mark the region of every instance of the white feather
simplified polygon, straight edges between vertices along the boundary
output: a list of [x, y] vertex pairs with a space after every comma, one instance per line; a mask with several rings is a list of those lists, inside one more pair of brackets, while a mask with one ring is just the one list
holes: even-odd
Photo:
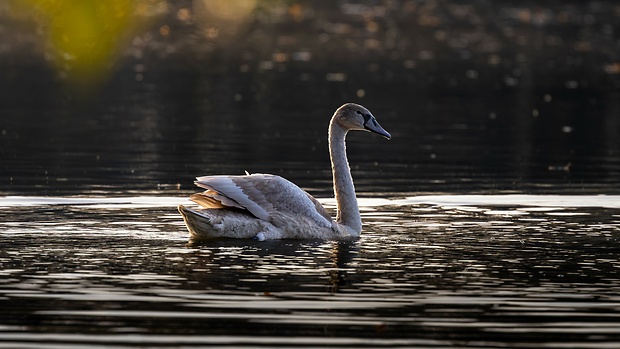
[[266, 209], [270, 209], [269, 204], [265, 202], [264, 195], [255, 195], [251, 197], [232, 179], [236, 177], [246, 177], [244, 176], [210, 176], [198, 177], [196, 183], [198, 186], [215, 191], [219, 194], [216, 198], [221, 201], [223, 205], [245, 209], [249, 211], [258, 218], [269, 221], [270, 217]]

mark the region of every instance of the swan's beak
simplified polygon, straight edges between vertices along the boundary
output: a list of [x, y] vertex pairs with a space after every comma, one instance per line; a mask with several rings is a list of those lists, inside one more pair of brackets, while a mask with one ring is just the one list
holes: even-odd
[[368, 120], [364, 123], [364, 128], [369, 131], [380, 135], [384, 137], [389, 140], [391, 136], [386, 130], [382, 128], [373, 116]]

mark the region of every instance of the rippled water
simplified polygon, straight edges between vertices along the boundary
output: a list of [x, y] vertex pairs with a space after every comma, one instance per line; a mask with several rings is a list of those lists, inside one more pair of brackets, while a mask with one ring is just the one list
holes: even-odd
[[[0, 347], [19, 348], [138, 347], [244, 347], [607, 348], [620, 348], [620, 186], [620, 11], [614, 1], [561, 2], [419, 1], [219, 1], [214, 3], [247, 5], [218, 17], [206, 0], [148, 0], [91, 8], [64, 1], [0, 2], [0, 164]], [[193, 177], [212, 174], [272, 173], [284, 176], [321, 199], [332, 196], [326, 129], [333, 110], [347, 101], [366, 105], [393, 137], [390, 141], [360, 133], [349, 135], [347, 148], [365, 225], [358, 241], [218, 241], [188, 246], [186, 229], [176, 209], [194, 190]], [[101, 78], [100, 84], [89, 86], [87, 72]], [[88, 53], [104, 54], [97, 65]], [[94, 40], [83, 40], [82, 32], [96, 35]], [[334, 201], [322, 199], [333, 212]]]
[[[619, 271], [620, 197], [616, 196], [443, 195], [360, 199], [365, 224], [363, 236], [356, 242], [224, 240], [188, 247], [186, 229], [173, 207], [186, 199], [174, 197], [79, 198], [3, 197], [0, 201], [0, 266], [0, 346], [36, 348], [156, 345], [233, 347], [280, 346], [313, 347], [503, 347], [608, 348], [620, 346], [620, 280]], [[331, 208], [332, 200], [323, 200]]]

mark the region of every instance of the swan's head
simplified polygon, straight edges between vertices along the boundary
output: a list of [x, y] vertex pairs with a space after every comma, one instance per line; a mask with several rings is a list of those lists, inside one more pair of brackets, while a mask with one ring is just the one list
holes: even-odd
[[372, 132], [380, 135], [390, 140], [391, 135], [381, 127], [370, 111], [364, 107], [360, 105], [352, 103], [347, 103], [336, 110], [333, 120], [335, 122], [341, 127], [346, 130], [360, 130]]

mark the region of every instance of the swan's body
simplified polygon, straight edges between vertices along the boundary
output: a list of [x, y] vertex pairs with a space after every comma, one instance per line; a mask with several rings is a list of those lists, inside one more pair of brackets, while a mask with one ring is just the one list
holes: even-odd
[[337, 216], [335, 221], [316, 199], [293, 183], [279, 176], [263, 174], [256, 174], [240, 176], [229, 176], [225, 175], [198, 177], [195, 184], [207, 191], [192, 195], [190, 199], [200, 205], [203, 209], [191, 209], [180, 205], [179, 210], [185, 221], [192, 239], [199, 240], [223, 237], [236, 238], [256, 238], [260, 240], [283, 239], [344, 239], [360, 236], [362, 224], [350, 170], [346, 156], [345, 139], [348, 130], [367, 130], [384, 136], [389, 139], [390, 135], [379, 125], [374, 117], [366, 108], [356, 104], [348, 103], [337, 109], [331, 120], [329, 128], [329, 145], [333, 176], [334, 191], [337, 204]]

